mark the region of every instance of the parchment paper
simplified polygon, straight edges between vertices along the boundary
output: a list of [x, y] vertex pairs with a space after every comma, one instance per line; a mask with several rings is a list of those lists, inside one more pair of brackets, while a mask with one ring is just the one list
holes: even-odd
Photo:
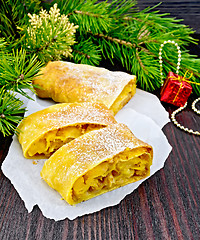
[[[10, 180], [24, 202], [28, 212], [32, 211], [34, 205], [38, 205], [45, 217], [57, 220], [61, 220], [67, 218], [71, 220], [83, 215], [95, 212], [107, 207], [118, 204], [124, 197], [138, 187], [147, 178], [120, 188], [79, 204], [75, 206], [71, 206], [63, 200], [61, 200], [61, 196], [54, 190], [49, 187], [40, 177], [40, 172], [44, 163], [45, 159], [37, 161], [37, 164], [33, 164], [33, 160], [23, 158], [21, 147], [15, 135], [9, 151], [9, 152], [2, 165], [2, 171]], [[126, 124], [137, 137], [151, 145], [154, 150], [154, 155], [153, 164], [151, 167], [151, 176], [157, 171], [162, 168], [172, 148], [169, 144], [161, 128], [169, 121], [168, 114], [162, 106], [158, 98], [153, 95], [138, 89], [135, 95], [132, 99], [116, 116], [116, 120]], [[34, 101], [29, 100], [27, 104], [27, 115], [54, 104], [52, 101], [42, 100], [32, 94], [31, 96], [36, 100]]]

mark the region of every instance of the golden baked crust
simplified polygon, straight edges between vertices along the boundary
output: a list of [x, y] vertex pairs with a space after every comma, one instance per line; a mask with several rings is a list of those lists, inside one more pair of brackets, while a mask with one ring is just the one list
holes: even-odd
[[41, 172], [41, 176], [47, 183], [51, 187], [58, 191], [67, 202], [72, 205], [76, 204], [117, 188], [144, 178], [150, 174], [150, 167], [152, 163], [153, 153], [152, 147], [138, 139], [131, 132], [125, 124], [114, 124], [100, 130], [96, 130], [88, 133], [63, 146], [50, 157], [45, 163]]
[[132, 97], [135, 93], [136, 89], [136, 77], [132, 75], [122, 72], [113, 72], [106, 69], [82, 64], [75, 64], [70, 62], [56, 61], [54, 62], [50, 62], [40, 71], [40, 75], [34, 79], [33, 84], [38, 86], [41, 87], [35, 89], [38, 96], [42, 98], [51, 98], [57, 102], [83, 102], [87, 101], [94, 102], [99, 102], [103, 103], [116, 114]]
[[18, 137], [23, 150], [24, 156], [27, 158], [35, 158], [48, 157], [56, 150], [64, 144], [85, 133], [92, 130], [101, 128], [106, 126], [110, 124], [117, 123], [111, 111], [107, 109], [107, 107], [100, 103], [94, 103], [86, 102], [84, 103], [70, 103], [56, 104], [49, 107], [40, 111], [34, 113], [30, 115], [22, 121], [19, 127], [20, 132]]

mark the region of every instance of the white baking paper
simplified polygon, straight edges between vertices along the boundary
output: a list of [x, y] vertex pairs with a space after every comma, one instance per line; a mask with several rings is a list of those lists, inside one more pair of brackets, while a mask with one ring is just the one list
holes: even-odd
[[154, 95], [145, 91], [138, 89], [136, 89], [136, 93], [132, 99], [128, 102], [124, 108], [131, 108], [138, 112], [143, 114], [149, 117], [161, 128], [169, 122], [169, 115], [168, 113], [161, 104], [160, 101], [157, 96]]
[[[161, 104], [159, 98], [154, 95], [143, 90], [137, 88], [135, 94], [131, 100], [123, 107], [126, 108], [130, 108], [134, 110], [139, 113], [141, 113], [151, 118], [161, 129], [169, 122], [170, 122], [168, 113]], [[35, 95], [29, 90], [27, 90], [28, 95], [35, 101], [28, 101], [28, 112], [25, 114], [28, 115], [34, 112], [55, 104], [56, 103], [51, 100], [44, 100], [39, 98]], [[22, 96], [18, 94], [18, 97], [23, 99], [22, 100], [26, 103], [27, 106], [27, 100]]]
[[[138, 187], [145, 179], [120, 188], [79, 204], [75, 206], [71, 206], [63, 200], [61, 200], [61, 196], [54, 190], [49, 187], [40, 177], [40, 172], [45, 160], [34, 161], [38, 163], [33, 165], [33, 160], [23, 158], [21, 147], [15, 135], [9, 151], [9, 152], [2, 165], [2, 171], [10, 180], [18, 192], [24, 202], [28, 212], [32, 211], [34, 205], [38, 205], [45, 217], [57, 220], [61, 220], [67, 218], [71, 220], [83, 215], [95, 212], [107, 207], [118, 204], [124, 197]], [[151, 176], [157, 171], [162, 168], [171, 150], [171, 147], [161, 129], [169, 120], [165, 110], [161, 105], [158, 99], [150, 94], [140, 90], [137, 90], [136, 94], [131, 101], [137, 101], [136, 107], [132, 102], [129, 106], [124, 107], [116, 116], [117, 121], [127, 124], [128, 126], [137, 137], [153, 146], [154, 156], [153, 163], [151, 167]], [[53, 102], [39, 99], [33, 95], [34, 101], [28, 101], [27, 108], [28, 110], [26, 114], [27, 115], [53, 104]], [[139, 109], [141, 108], [137, 105], [146, 106], [147, 111]], [[150, 107], [152, 109], [153, 117], [151, 114]], [[143, 114], [139, 113], [142, 111]]]

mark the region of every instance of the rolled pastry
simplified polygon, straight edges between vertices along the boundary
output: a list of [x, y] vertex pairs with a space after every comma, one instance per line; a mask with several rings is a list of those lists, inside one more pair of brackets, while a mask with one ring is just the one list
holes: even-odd
[[50, 157], [45, 163], [41, 172], [41, 177], [46, 181], [49, 186], [58, 191], [61, 195], [69, 204], [73, 205], [112, 190], [147, 177], [150, 173], [150, 167], [152, 163], [153, 153], [152, 147], [149, 145], [136, 138], [126, 125], [122, 124], [114, 124], [102, 129], [90, 132], [63, 146]]
[[40, 111], [34, 113], [25, 118], [19, 126], [20, 133], [18, 137], [25, 157], [28, 158], [37, 158], [48, 157], [55, 151], [64, 144], [85, 133], [92, 130], [101, 128], [106, 126], [110, 124], [116, 123], [112, 112], [108, 110], [106, 106], [100, 103], [89, 103], [70, 103], [56, 104], [49, 107]]
[[135, 93], [136, 89], [136, 77], [127, 73], [123, 72], [113, 72], [106, 69], [82, 64], [75, 64], [70, 62], [56, 61], [54, 62], [50, 62], [40, 71], [39, 76], [34, 79], [33, 84], [38, 86], [40, 87], [35, 89], [38, 96], [42, 98], [52, 98], [56, 102], [83, 102], [87, 101], [94, 102], [100, 102], [104, 104], [116, 114], [132, 97]]

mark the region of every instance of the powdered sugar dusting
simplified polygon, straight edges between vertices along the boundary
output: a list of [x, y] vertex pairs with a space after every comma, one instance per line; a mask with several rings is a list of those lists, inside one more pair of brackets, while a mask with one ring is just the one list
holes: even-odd
[[106, 126], [110, 124], [117, 123], [111, 111], [106, 108], [102, 103], [96, 103], [84, 102], [82, 103], [70, 103], [56, 104], [51, 106], [47, 108], [34, 113], [28, 116], [22, 123], [19, 127], [21, 130], [20, 137], [23, 144], [30, 144], [34, 141], [39, 137], [51, 130], [57, 129], [70, 126], [79, 126], [82, 124], [94, 124], [99, 125]]
[[62, 161], [65, 161], [65, 153], [74, 155], [76, 159], [75, 163], [71, 165], [67, 174], [72, 172], [76, 173], [82, 173], [88, 170], [87, 166], [91, 166], [90, 167], [98, 165], [102, 160], [105, 160], [113, 157], [126, 149], [133, 149], [138, 147], [142, 145], [147, 145], [136, 138], [128, 128], [125, 124], [114, 124], [104, 128], [97, 130], [93, 131], [82, 136], [78, 138], [66, 145], [60, 148], [49, 160], [51, 163], [51, 159], [58, 159], [57, 154], [62, 157], [61, 161], [56, 161], [55, 167], [62, 165]]
[[[72, 81], [74, 80], [76, 84], [75, 88], [76, 88], [79, 93], [77, 97], [77, 101], [86, 101], [101, 102], [105, 104], [109, 108], [120, 94], [124, 88], [131, 80], [135, 79], [135, 76], [129, 74], [124, 72], [116, 72], [110, 71], [106, 69], [82, 64], [76, 64], [69, 62], [63, 62], [61, 61], [57, 62], [51, 62], [51, 68], [62, 70], [62, 74], [57, 76], [62, 81], [57, 81], [57, 85], [56, 90], [60, 85], [59, 90], [63, 94], [70, 95], [71, 90], [69, 85], [73, 85]], [[64, 92], [66, 91], [63, 89], [67, 87], [68, 91]]]
[[41, 115], [40, 120], [42, 120], [48, 122], [54, 121], [54, 126], [56, 125], [58, 126], [68, 124], [83, 123], [103, 124], [104, 125], [110, 124], [115, 122], [114, 118], [111, 112], [105, 108], [102, 104], [98, 104], [98, 103], [94, 104], [87, 102], [83, 102], [85, 103], [58, 104], [57, 110], [55, 107], [55, 111], [51, 112], [46, 113], [48, 114]]

